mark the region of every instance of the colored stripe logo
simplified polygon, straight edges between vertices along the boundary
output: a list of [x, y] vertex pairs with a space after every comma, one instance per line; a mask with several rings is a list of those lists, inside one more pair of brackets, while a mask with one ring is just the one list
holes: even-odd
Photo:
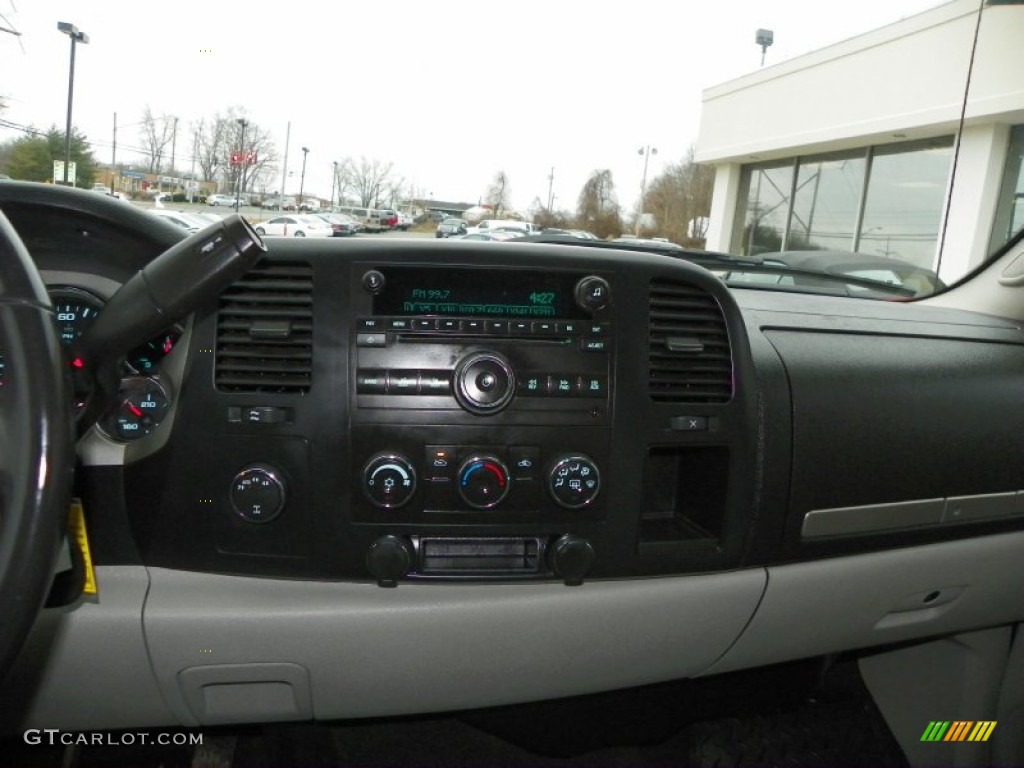
[[921, 741], [936, 742], [940, 741], [953, 742], [962, 742], [966, 741], [981, 742], [988, 741], [996, 726], [998, 721], [930, 721], [921, 737]]

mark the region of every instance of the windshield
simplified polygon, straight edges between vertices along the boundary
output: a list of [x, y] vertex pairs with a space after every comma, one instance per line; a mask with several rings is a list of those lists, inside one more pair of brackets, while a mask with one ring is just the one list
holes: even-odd
[[[726, 279], [796, 291], [810, 272], [906, 287], [914, 298], [942, 290], [987, 261], [1024, 225], [1024, 108], [1018, 91], [1020, 4], [953, 0], [897, 0], [839, 5], [800, 1], [675, 4], [646, 0], [609, 14], [583, 13], [576, 3], [523, 2], [512, 12], [456, 2], [439, 15], [435, 5], [399, 2], [379, 35], [380, 11], [375, 5], [314, 2], [295, 14], [242, 14], [232, 5], [182, 1], [153, 29], [127, 0], [88, 5], [69, 1], [5, 4], [0, 49], [0, 176], [113, 190], [146, 207], [158, 191], [186, 210], [229, 200], [255, 223], [277, 210], [385, 209], [380, 225], [432, 238], [440, 216], [463, 216], [468, 224], [509, 219], [609, 240], [627, 237], [771, 261], [779, 279], [731, 270]], [[340, 124], [330, 99], [281, 98], [294, 90], [296, 73], [332, 73], [361, 61], [384, 61], [387, 71], [423, 73], [416, 88], [360, 88], [351, 117]], [[529, 90], [528, 103], [465, 109], [450, 94], [470, 92], [480, 81]], [[340, 23], [349, 31], [340, 63], [336, 33]], [[397, 208], [411, 212], [406, 222], [383, 222]]]

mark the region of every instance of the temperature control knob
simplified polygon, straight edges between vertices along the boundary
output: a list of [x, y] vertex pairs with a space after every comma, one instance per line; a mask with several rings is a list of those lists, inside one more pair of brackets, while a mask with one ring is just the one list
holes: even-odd
[[553, 466], [548, 477], [548, 489], [553, 498], [560, 506], [570, 509], [578, 509], [590, 505], [600, 492], [600, 476], [596, 464], [586, 455], [572, 455], [559, 459]]
[[507, 467], [495, 456], [487, 454], [472, 455], [461, 464], [458, 474], [458, 491], [461, 497], [469, 506], [479, 509], [487, 509], [496, 506], [507, 496], [509, 489], [509, 473]]
[[254, 465], [241, 470], [233, 479], [229, 493], [230, 501], [235, 512], [244, 520], [251, 523], [266, 523], [276, 518], [285, 506], [285, 486], [277, 471], [271, 467], [262, 465]]
[[365, 466], [363, 474], [363, 491], [371, 503], [380, 508], [389, 509], [402, 506], [410, 500], [416, 488], [416, 478], [414, 468], [404, 456], [383, 451], [373, 456]]

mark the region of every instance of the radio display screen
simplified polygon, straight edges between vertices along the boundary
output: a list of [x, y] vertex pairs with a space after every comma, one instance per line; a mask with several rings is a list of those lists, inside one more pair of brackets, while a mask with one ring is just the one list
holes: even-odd
[[386, 280], [384, 290], [374, 298], [374, 314], [401, 316], [419, 315], [430, 316], [465, 316], [503, 318], [583, 318], [587, 316], [576, 305], [572, 295], [579, 275], [543, 273], [521, 270], [448, 269], [401, 267], [381, 270]]

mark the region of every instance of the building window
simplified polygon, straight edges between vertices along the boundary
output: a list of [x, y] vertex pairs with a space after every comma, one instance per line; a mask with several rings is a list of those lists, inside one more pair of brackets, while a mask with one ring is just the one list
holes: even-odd
[[738, 245], [739, 253], [750, 255], [781, 250], [788, 216], [795, 161], [791, 159], [781, 163], [750, 166], [744, 169], [741, 197], [742, 213], [736, 217], [738, 231], [734, 232], [733, 243]]
[[856, 152], [801, 159], [800, 163], [785, 250], [848, 250], [852, 248], [864, 183], [867, 162], [865, 150]]
[[993, 254], [999, 249], [1024, 227], [1024, 124], [1012, 127], [1009, 145], [990, 244], [989, 253]]
[[952, 152], [952, 138], [928, 142], [881, 147], [874, 151], [858, 242], [855, 251], [897, 258], [931, 270], [936, 263], [938, 243], [946, 197]]
[[952, 152], [952, 136], [937, 139], [805, 157], [748, 166], [743, 171], [736, 230], [733, 234], [731, 251], [745, 256], [788, 250], [841, 250], [891, 256], [931, 269], [935, 262]]

